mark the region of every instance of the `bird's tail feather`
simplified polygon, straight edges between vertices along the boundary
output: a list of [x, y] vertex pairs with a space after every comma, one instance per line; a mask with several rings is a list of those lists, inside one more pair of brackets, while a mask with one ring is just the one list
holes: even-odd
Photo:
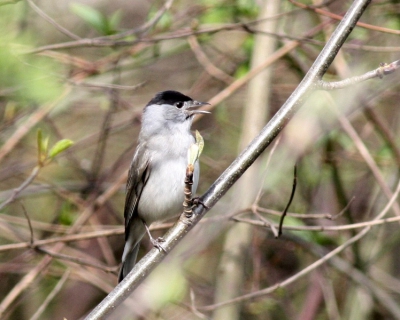
[[118, 278], [118, 282], [121, 282], [125, 277], [133, 268], [136, 262], [138, 252], [140, 247], [140, 243], [139, 242], [127, 256], [125, 260], [122, 263], [121, 269], [120, 269]]
[[136, 219], [131, 225], [128, 236], [126, 241], [122, 258], [122, 265], [119, 274], [118, 278], [118, 282], [121, 282], [126, 276], [133, 268], [136, 262], [137, 257], [140, 246], [140, 242], [143, 237], [145, 233], [145, 228], [143, 223], [140, 219]]

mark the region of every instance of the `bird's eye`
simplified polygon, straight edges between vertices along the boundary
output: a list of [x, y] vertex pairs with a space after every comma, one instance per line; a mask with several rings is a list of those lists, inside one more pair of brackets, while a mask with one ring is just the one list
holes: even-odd
[[184, 103], [182, 102], [179, 102], [175, 103], [175, 106], [180, 109], [181, 108], [183, 107]]

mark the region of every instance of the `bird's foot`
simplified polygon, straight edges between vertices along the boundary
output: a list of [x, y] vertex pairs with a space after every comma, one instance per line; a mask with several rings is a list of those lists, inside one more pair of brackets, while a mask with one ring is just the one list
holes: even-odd
[[150, 240], [154, 247], [155, 247], [160, 251], [164, 251], [165, 253], [167, 252], [165, 248], [163, 247], [161, 243], [165, 242], [165, 239], [161, 237], [159, 237], [156, 239], [153, 238], [150, 232], [149, 228], [145, 222], [143, 220], [143, 223], [145, 227], [147, 233], [150, 239]]
[[203, 206], [206, 209], [211, 209], [199, 198], [201, 197], [194, 197], [196, 198], [192, 198], [191, 201], [192, 205], [194, 206], [198, 206], [199, 204]]
[[156, 239], [154, 239], [154, 238], [150, 236], [150, 240], [154, 247], [155, 247], [160, 251], [164, 251], [165, 253], [167, 252], [165, 248], [162, 245], [163, 242], [165, 242], [165, 239], [161, 237], [159, 237]]

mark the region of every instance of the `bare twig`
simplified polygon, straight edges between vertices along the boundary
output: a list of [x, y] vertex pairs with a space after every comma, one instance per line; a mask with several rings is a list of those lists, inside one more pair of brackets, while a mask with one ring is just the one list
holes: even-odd
[[[8, 251], [10, 250], [25, 249], [30, 247], [34, 247], [52, 244], [60, 242], [69, 242], [85, 240], [101, 237], [108, 237], [118, 235], [122, 235], [124, 232], [124, 228], [121, 227], [110, 230], [103, 230], [84, 233], [73, 234], [60, 237], [56, 237], [52, 238], [33, 241], [32, 243], [28, 242], [15, 243], [11, 244], [3, 245], [0, 246], [0, 252]], [[157, 228], [152, 228], [152, 230], [157, 230], [160, 226]], [[164, 228], [166, 226], [161, 226]], [[168, 224], [169, 226], [172, 224]]]
[[191, 288], [190, 293], [190, 303], [191, 301], [189, 308], [193, 314], [197, 316], [198, 318], [203, 319], [208, 319], [208, 317], [197, 310], [195, 306], [196, 305], [195, 300], [195, 294], [193, 290]]
[[[275, 141], [275, 142], [272, 147], [267, 158], [265, 166], [263, 172], [261, 181], [265, 181], [268, 173], [268, 168], [272, 158], [281, 140], [281, 136], [278, 136]], [[262, 196], [263, 192], [263, 188], [261, 186], [254, 201], [254, 202], [251, 209], [253, 211], [258, 208], [258, 204]]]
[[27, 220], [30, 232], [30, 244], [32, 245], [34, 242], [34, 235], [32, 226], [30, 218], [24, 206], [22, 204], [22, 208], [25, 216]]
[[235, 80], [234, 78], [227, 74], [223, 71], [215, 66], [201, 49], [201, 47], [198, 42], [196, 37], [194, 36], [189, 36], [188, 38], [188, 42], [194, 54], [198, 61], [210, 75], [224, 82], [229, 85], [230, 84]]
[[[341, 245], [336, 248], [328, 253], [320, 259], [311, 264], [307, 267], [303, 269], [299, 272], [283, 281], [272, 286], [261, 290], [256, 292], [249, 293], [222, 303], [207, 306], [203, 307], [197, 307], [198, 310], [204, 311], [208, 311], [225, 306], [225, 305], [251, 299], [269, 294], [279, 289], [287, 286], [292, 283], [296, 281], [301, 277], [309, 273], [325, 263], [330, 259], [336, 256], [346, 248], [358, 241], [362, 238], [371, 230], [371, 226], [369, 225], [362, 230], [357, 234], [349, 239]], [[395, 202], [400, 192], [400, 182], [399, 182], [393, 195], [393, 196], [380, 213], [375, 217], [373, 221], [381, 220], [387, 213], [391, 207]]]
[[[343, 225], [335, 226], [290, 226], [288, 225], [283, 227], [284, 230], [297, 231], [312, 231], [316, 232], [333, 231], [340, 231], [357, 229], [391, 223], [398, 222], [400, 221], [400, 217], [395, 217], [387, 218], [379, 220], [372, 220], [364, 222]], [[271, 227], [269, 223], [265, 223], [261, 221], [252, 219], [245, 218], [233, 217], [232, 220], [257, 226], [269, 228]], [[274, 225], [275, 229], [279, 227], [279, 225]]]
[[379, 78], [381, 79], [386, 75], [390, 74], [394, 72], [400, 68], [400, 59], [391, 63], [384, 63], [378, 68], [374, 70], [368, 72], [362, 75], [353, 77], [340, 81], [332, 82], [328, 82], [321, 80], [317, 83], [318, 89], [325, 90], [335, 90], [344, 88], [349, 86], [354, 85], [367, 80], [375, 78]]
[[119, 267], [117, 266], [113, 267], [109, 267], [105, 265], [100, 264], [88, 261], [88, 260], [80, 258], [54, 252], [52, 252], [48, 250], [41, 247], [36, 247], [35, 249], [40, 252], [48, 255], [52, 257], [57, 259], [69, 261], [77, 264], [92, 267], [101, 270], [105, 272], [116, 273]]
[[[114, 89], [110, 89], [109, 95], [110, 105], [108, 110], [104, 117], [97, 143], [96, 149], [93, 157], [91, 170], [89, 183], [93, 186], [90, 186], [98, 193], [97, 189], [101, 181], [99, 175], [104, 159], [105, 155], [106, 147], [108, 139], [106, 138], [110, 135], [112, 121], [117, 109], [118, 105], [119, 97], [119, 93]], [[119, 70], [116, 76], [119, 80]]]
[[4, 158], [18, 143], [29, 131], [49, 113], [58, 103], [64, 99], [66, 95], [70, 92], [71, 88], [68, 86], [56, 100], [44, 106], [40, 107], [33, 113], [29, 117], [23, 124], [21, 124], [11, 137], [7, 141], [0, 149], [0, 163]]
[[162, 41], [183, 38], [194, 35], [209, 34], [227, 30], [234, 30], [241, 29], [245, 30], [244, 27], [254, 24], [260, 23], [260, 19], [244, 23], [243, 22], [230, 24], [226, 24], [222, 26], [214, 27], [205, 27], [200, 29], [194, 30], [190, 28], [179, 30], [170, 34], [156, 37], [142, 38], [130, 41], [122, 41], [114, 40], [112, 39], [121, 37], [118, 35], [89, 39], [85, 39], [49, 45], [47, 45], [33, 49], [25, 50], [24, 53], [28, 54], [41, 52], [49, 50], [56, 50], [81, 47], [116, 47], [133, 46], [142, 43], [156, 43]]
[[141, 26], [135, 29], [130, 30], [114, 35], [107, 37], [109, 39], [118, 39], [126, 37], [134, 34], [137, 35], [141, 35], [145, 33], [150, 29], [155, 26], [165, 13], [166, 11], [170, 9], [174, 0], [166, 0], [164, 4], [154, 15], [151, 19], [147, 21]]
[[[290, 2], [299, 7], [305, 9], [310, 10], [336, 20], [341, 21], [342, 21], [343, 17], [343, 16], [335, 14], [332, 13], [322, 9], [317, 8], [312, 6], [308, 6], [299, 2], [293, 0], [289, 0]], [[356, 26], [371, 30], [392, 34], [400, 35], [400, 31], [387, 28], [381, 27], [376, 26], [361, 22], [357, 22]]]
[[284, 220], [285, 217], [289, 208], [294, 197], [295, 192], [297, 183], [297, 165], [295, 165], [294, 168], [293, 185], [289, 201], [286, 206], [284, 210], [280, 219], [279, 226], [278, 231], [279, 229], [278, 237], [282, 235], [282, 228]]
[[[386, 183], [384, 178], [379, 168], [365, 145], [348, 119], [343, 116], [337, 109], [332, 99], [329, 96], [328, 99], [332, 107], [331, 109], [334, 110], [343, 129], [349, 136], [353, 141], [356, 147], [370, 169], [382, 190], [387, 198], [388, 199], [392, 199], [392, 193], [390, 189]], [[393, 208], [394, 213], [398, 216], [400, 216], [400, 207], [398, 203], [394, 203]]]
[[[2, 301], [0, 304], [0, 318], [20, 294], [47, 268], [51, 262], [53, 258], [47, 255], [17, 283]], [[119, 183], [114, 184], [101, 195], [94, 200], [94, 203], [89, 203], [85, 210], [83, 211], [75, 222], [73, 226], [68, 232], [72, 234], [78, 232], [83, 225], [88, 220], [95, 210], [95, 208], [101, 206], [118, 190], [114, 187]], [[58, 243], [53, 247], [53, 252], [57, 252], [61, 251], [65, 244], [63, 243]]]
[[[304, 219], [332, 219], [332, 214], [328, 213], [307, 213], [303, 214], [299, 213], [287, 212], [287, 216], [290, 216], [295, 218]], [[263, 213], [266, 213], [274, 215], [281, 216], [282, 212], [280, 211], [273, 210], [264, 208], [257, 206], [256, 205], [255, 209]]]
[[334, 220], [343, 215], [350, 206], [351, 204], [355, 199], [354, 195], [348, 202], [344, 208], [338, 213], [334, 215], [332, 215], [330, 219], [333, 220]]
[[390, 127], [388, 123], [367, 103], [365, 110], [364, 108], [364, 113], [369, 120], [370, 120], [377, 129], [378, 132], [390, 147], [394, 155], [394, 157], [398, 167], [400, 168], [400, 149], [396, 141], [396, 135], [392, 132]]
[[81, 38], [62, 26], [49, 16], [42, 10], [31, 0], [27, 0], [27, 1], [30, 6], [35, 12], [59, 31], [65, 35], [75, 40], [80, 40]]
[[42, 314], [51, 302], [55, 297], [61, 290], [65, 283], [68, 279], [70, 275], [70, 271], [66, 270], [61, 278], [56, 285], [37, 310], [30, 319], [31, 320], [36, 320], [40, 319]]
[[[260, 214], [256, 209], [256, 206], [252, 206], [251, 210], [255, 216], [259, 219], [264, 222], [265, 225], [270, 227], [273, 234], [276, 239], [279, 235], [278, 230], [273, 223], [273, 222], [268, 219], [267, 219]], [[232, 220], [234, 220], [233, 218]]]
[[[296, 48], [300, 43], [297, 41], [293, 41], [286, 44], [280, 48], [273, 54], [266, 59], [265, 62], [249, 71], [246, 75], [238, 79], [227, 87], [221, 91], [211, 99], [209, 100], [210, 106], [205, 108], [206, 111], [213, 106], [217, 105], [229, 97], [235, 92], [247, 83], [257, 75], [271, 65], [276, 61], [284, 56], [289, 52]], [[321, 24], [305, 33], [305, 36], [311, 36], [315, 34], [321, 30], [324, 24]], [[200, 118], [201, 116], [200, 114], [195, 120]]]
[[101, 237], [108, 237], [123, 234], [124, 230], [121, 228], [115, 228], [117, 229], [96, 231], [84, 233], [68, 235], [67, 236], [57, 237], [46, 239], [38, 240], [31, 242], [22, 242], [3, 245], [0, 246], [0, 252], [8, 251], [13, 250], [17, 250], [44, 245], [54, 244], [60, 242], [71, 242], [84, 240], [96, 238]]
[[2, 209], [14, 201], [19, 194], [32, 183], [39, 173], [41, 168], [40, 166], [36, 166], [28, 177], [19, 187], [14, 189], [10, 197], [2, 203], [0, 205], [0, 210]]
[[71, 84], [76, 86], [97, 89], [109, 89], [126, 90], [133, 91], [143, 87], [144, 86], [146, 82], [142, 82], [136, 85], [129, 86], [127, 85], [107, 84], [101, 84], [84, 82], [70, 81]]

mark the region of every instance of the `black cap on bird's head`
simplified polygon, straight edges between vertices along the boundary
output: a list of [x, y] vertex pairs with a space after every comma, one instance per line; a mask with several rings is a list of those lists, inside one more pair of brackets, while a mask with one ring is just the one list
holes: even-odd
[[178, 102], [193, 101], [193, 99], [179, 92], [171, 90], [167, 90], [167, 91], [158, 92], [153, 99], [152, 98], [148, 104], [148, 105], [155, 104], [160, 105], [164, 104], [168, 104], [173, 105]]
[[174, 106], [178, 109], [182, 109], [182, 111], [185, 115], [186, 118], [190, 118], [196, 114], [207, 114], [211, 112], [200, 110], [195, 110], [198, 108], [205, 105], [207, 105], [210, 103], [196, 101], [189, 97], [177, 91], [171, 90], [166, 91], [158, 92], [153, 99], [151, 99], [147, 106], [154, 105], [167, 105]]

